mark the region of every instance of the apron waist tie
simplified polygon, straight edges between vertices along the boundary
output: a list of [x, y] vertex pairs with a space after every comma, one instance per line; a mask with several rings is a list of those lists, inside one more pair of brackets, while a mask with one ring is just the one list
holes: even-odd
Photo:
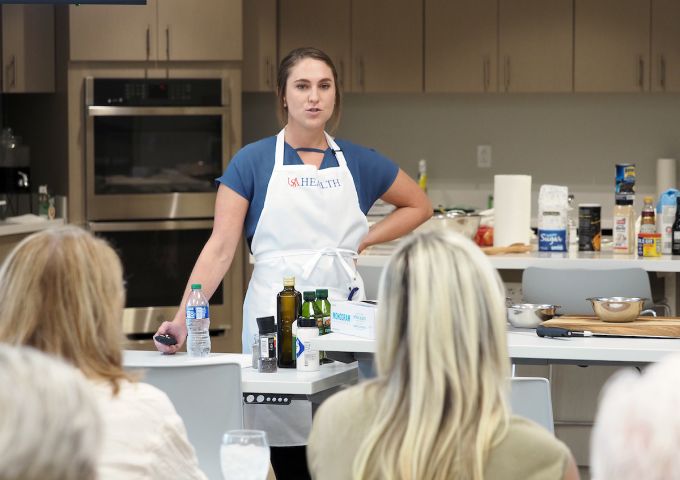
[[347, 261], [345, 257], [350, 257], [355, 260], [359, 254], [353, 250], [338, 248], [327, 248], [318, 250], [310, 249], [290, 250], [276, 251], [264, 254], [254, 255], [255, 264], [271, 260], [278, 259], [290, 256], [299, 256], [303, 255], [312, 257], [304, 264], [302, 274], [304, 279], [308, 278], [311, 273], [317, 265], [322, 256], [335, 256], [351, 281], [355, 278], [355, 270]]

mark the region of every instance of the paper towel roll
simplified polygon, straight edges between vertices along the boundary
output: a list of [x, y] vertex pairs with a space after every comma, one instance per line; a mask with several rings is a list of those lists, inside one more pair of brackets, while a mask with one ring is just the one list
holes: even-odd
[[528, 244], [530, 240], [531, 194], [531, 176], [525, 175], [494, 175], [494, 246], [507, 246], [514, 243]]
[[657, 198], [666, 190], [670, 188], [677, 188], [676, 160], [668, 158], [657, 159], [656, 172], [656, 176]]

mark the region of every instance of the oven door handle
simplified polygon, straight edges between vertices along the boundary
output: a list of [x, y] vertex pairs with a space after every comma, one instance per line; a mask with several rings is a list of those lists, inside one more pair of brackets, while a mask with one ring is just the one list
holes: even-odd
[[109, 106], [87, 106], [87, 116], [91, 117], [100, 116], [174, 116], [191, 115], [195, 116], [216, 115], [224, 115], [228, 113], [228, 107], [214, 106], [216, 107], [131, 107]]
[[110, 232], [133, 231], [152, 231], [211, 229], [213, 228], [213, 219], [205, 219], [203, 220], [182, 220], [160, 221], [121, 222], [88, 222], [88, 229], [93, 232]]

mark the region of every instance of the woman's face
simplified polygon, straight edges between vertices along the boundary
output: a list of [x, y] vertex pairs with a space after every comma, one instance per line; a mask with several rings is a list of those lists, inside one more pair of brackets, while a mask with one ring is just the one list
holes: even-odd
[[284, 99], [288, 114], [288, 124], [308, 129], [324, 129], [327, 122], [332, 117], [335, 101], [336, 89], [331, 68], [322, 61], [310, 58], [306, 58], [301, 60], [291, 68], [286, 85]]

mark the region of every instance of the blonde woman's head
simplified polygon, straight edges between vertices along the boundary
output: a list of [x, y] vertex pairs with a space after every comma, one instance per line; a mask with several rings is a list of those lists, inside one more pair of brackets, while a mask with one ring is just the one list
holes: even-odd
[[93, 480], [96, 476], [96, 469], [99, 458], [102, 434], [102, 426], [96, 400], [91, 387], [80, 372], [56, 358], [50, 357], [31, 348], [15, 347], [0, 343], [0, 415], [0, 480]]
[[488, 452], [505, 435], [509, 421], [507, 398], [509, 359], [507, 353], [503, 286], [496, 272], [482, 251], [468, 239], [458, 234], [439, 231], [413, 235], [402, 241], [383, 271], [378, 298], [379, 307], [376, 328], [376, 361], [378, 378], [364, 388], [377, 391], [378, 406], [373, 426], [360, 448], [354, 464], [354, 478], [433, 479], [464, 478], [479, 480], [483, 479], [483, 468]]
[[26, 238], [14, 248], [0, 269], [0, 341], [18, 345], [28, 345], [63, 358], [75, 365], [88, 377], [115, 381], [127, 377], [122, 369], [121, 342], [122, 336], [121, 323], [125, 297], [121, 263], [116, 253], [106, 242], [77, 227], [68, 226], [41, 231]]

